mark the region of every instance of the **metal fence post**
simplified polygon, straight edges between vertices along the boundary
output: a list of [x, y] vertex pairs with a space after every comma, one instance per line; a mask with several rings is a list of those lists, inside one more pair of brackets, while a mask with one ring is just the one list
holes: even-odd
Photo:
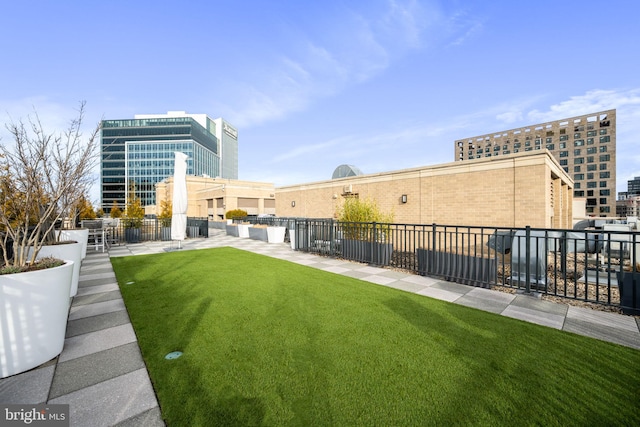
[[437, 227], [436, 223], [432, 223], [432, 247], [431, 249], [429, 258], [430, 258], [428, 271], [431, 272], [435, 271], [436, 259], [436, 231]]
[[531, 227], [526, 225], [525, 234], [525, 277], [526, 281], [525, 286], [525, 291], [528, 295], [531, 291], [530, 280], [530, 269], [531, 255], [530, 251], [531, 235]]

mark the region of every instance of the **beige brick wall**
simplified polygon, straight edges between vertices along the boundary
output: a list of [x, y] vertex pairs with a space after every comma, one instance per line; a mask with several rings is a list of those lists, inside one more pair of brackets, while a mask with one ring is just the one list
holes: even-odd
[[[334, 217], [345, 195], [345, 187], [351, 186], [352, 194], [375, 200], [383, 212], [393, 212], [397, 223], [521, 227], [526, 226], [550, 228], [571, 227], [573, 182], [548, 151], [529, 154], [522, 154], [469, 162], [456, 162], [434, 166], [344, 178], [306, 184], [276, 188], [276, 212], [278, 216], [321, 218]], [[401, 203], [402, 194], [407, 195], [407, 203]]]
[[[267, 183], [204, 177], [187, 176], [188, 211], [187, 215], [191, 217], [206, 217], [210, 215], [217, 219], [228, 211], [239, 208], [246, 210], [250, 215], [267, 214], [275, 214], [275, 189], [272, 183]], [[166, 194], [172, 201], [173, 187], [173, 176], [156, 185], [156, 195], [157, 205], [145, 207], [145, 214], [158, 214], [160, 209], [160, 201], [164, 200]]]

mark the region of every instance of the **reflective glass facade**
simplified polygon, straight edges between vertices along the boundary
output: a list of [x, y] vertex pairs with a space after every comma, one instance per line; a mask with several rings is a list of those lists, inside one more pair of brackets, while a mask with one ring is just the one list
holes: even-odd
[[101, 206], [108, 214], [115, 201], [122, 210], [126, 204], [127, 189], [130, 182], [135, 185], [136, 194], [141, 200], [143, 205], [155, 205], [155, 184], [173, 175], [174, 151], [184, 152], [187, 156], [187, 175], [208, 175], [214, 177], [220, 175], [219, 141], [215, 134], [215, 123], [209, 119], [207, 129], [190, 117], [164, 117], [160, 118], [124, 120], [105, 120], [101, 122]]

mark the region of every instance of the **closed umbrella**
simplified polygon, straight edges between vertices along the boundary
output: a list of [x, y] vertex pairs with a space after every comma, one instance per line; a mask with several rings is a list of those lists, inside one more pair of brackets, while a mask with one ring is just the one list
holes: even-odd
[[180, 152], [175, 152], [173, 198], [171, 232], [171, 240], [179, 240], [179, 247], [182, 240], [185, 240], [187, 216], [187, 208], [188, 204], [187, 197], [186, 174], [186, 163], [187, 155]]

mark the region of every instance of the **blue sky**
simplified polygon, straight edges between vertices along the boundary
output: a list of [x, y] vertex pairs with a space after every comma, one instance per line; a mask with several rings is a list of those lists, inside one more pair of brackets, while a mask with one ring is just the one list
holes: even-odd
[[[25, 117], [36, 109], [46, 126], [61, 130], [74, 115], [79, 101], [87, 101], [87, 121], [93, 125], [101, 119], [125, 119], [137, 114], [159, 114], [173, 109], [225, 118], [239, 129], [239, 179], [271, 182], [279, 186], [329, 179], [338, 164], [354, 164], [366, 174], [454, 161], [454, 140], [612, 108], [617, 108], [617, 191], [626, 191], [626, 182], [640, 172], [640, 1], [630, 0], [447, 1], [370, 0], [366, 1], [161, 1], [41, 1], [25, 0], [3, 3], [0, 19], [0, 122]], [[98, 201], [98, 184], [92, 195]]]

